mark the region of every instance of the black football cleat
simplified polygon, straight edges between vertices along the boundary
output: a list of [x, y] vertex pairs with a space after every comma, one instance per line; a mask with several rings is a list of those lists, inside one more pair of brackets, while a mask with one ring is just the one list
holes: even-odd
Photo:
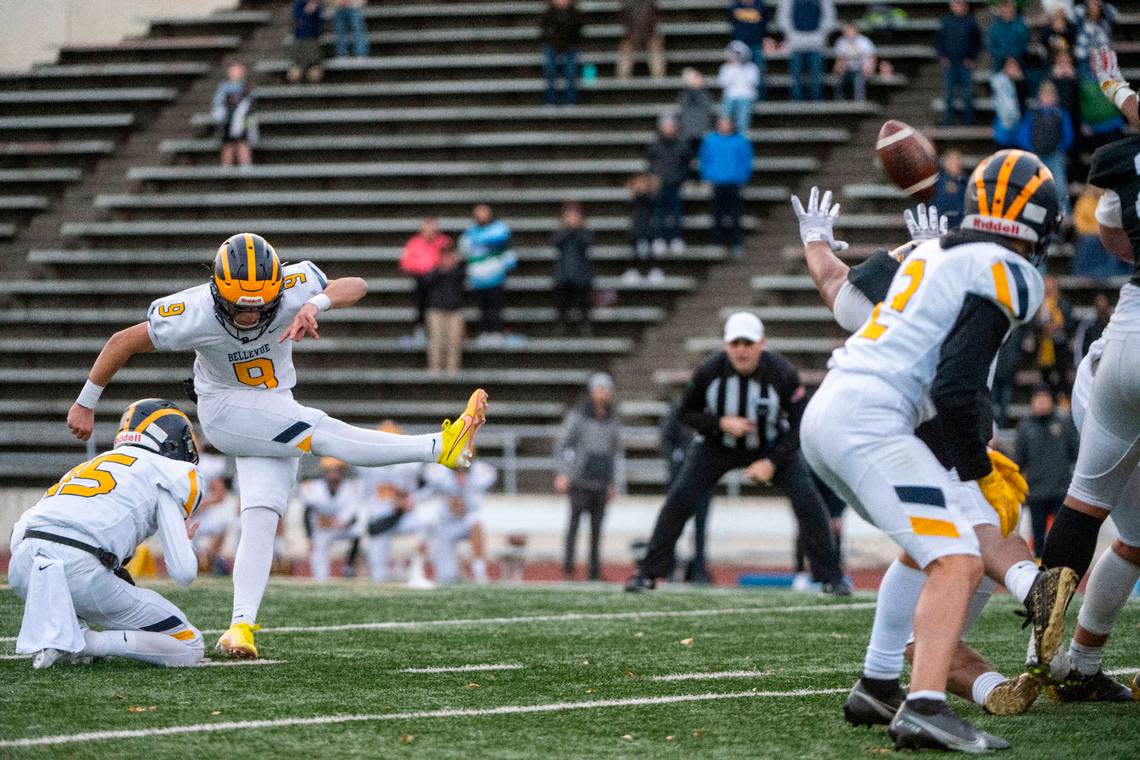
[[852, 595], [852, 587], [845, 578], [832, 582], [825, 582], [821, 584], [821, 593], [825, 595], [840, 597], [848, 597]]
[[1023, 628], [1032, 624], [1036, 663], [1030, 672], [1039, 678], [1045, 678], [1049, 672], [1049, 666], [1061, 646], [1066, 612], [1079, 581], [1078, 576], [1071, 568], [1059, 567], [1043, 571], [1036, 578], [1025, 601], [1025, 610], [1023, 614], [1026, 618]]
[[[927, 748], [978, 754], [986, 752], [991, 748], [988, 740], [968, 722], [958, 716], [943, 702], [939, 702], [931, 712], [920, 712], [909, 703], [904, 703], [888, 727], [888, 733], [895, 742], [896, 749], [910, 749], [915, 750]], [[993, 737], [995, 743], [999, 737]]]
[[1132, 689], [1108, 677], [1100, 670], [1091, 675], [1085, 675], [1074, 669], [1062, 682], [1047, 689], [1049, 696], [1057, 701], [1064, 702], [1131, 702], [1136, 700]]
[[640, 573], [636, 573], [628, 578], [623, 589], [627, 592], [639, 593], [656, 589], [656, 581], [654, 578], [645, 576]]
[[[852, 688], [843, 706], [844, 717], [849, 724], [855, 726], [889, 725], [907, 697], [899, 685], [896, 678], [893, 682], [893, 692], [888, 695], [882, 693], [886, 689], [876, 689], [881, 695], [877, 696], [869, 690], [864, 678], [860, 678]], [[882, 681], [885, 687], [890, 688], [887, 681]]]

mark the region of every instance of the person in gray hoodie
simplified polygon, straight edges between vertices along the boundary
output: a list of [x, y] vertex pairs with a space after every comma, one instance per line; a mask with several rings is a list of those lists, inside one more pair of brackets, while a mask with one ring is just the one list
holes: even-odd
[[806, 66], [808, 70], [809, 97], [817, 102], [822, 96], [822, 79], [823, 55], [828, 47], [828, 37], [836, 24], [836, 12], [834, 0], [780, 0], [777, 12], [777, 21], [783, 31], [789, 55], [789, 74], [791, 78], [791, 96], [794, 101], [804, 100], [801, 79]]
[[579, 523], [583, 513], [589, 514], [591, 528], [588, 578], [595, 581], [601, 579], [600, 547], [601, 529], [606, 506], [615, 494], [614, 479], [618, 454], [621, 450], [621, 428], [613, 400], [613, 382], [609, 374], [598, 372], [588, 380], [588, 394], [567, 414], [555, 448], [557, 473], [554, 483], [556, 492], [569, 495], [571, 508], [565, 548], [564, 575], [568, 580], [573, 576], [576, 543]]

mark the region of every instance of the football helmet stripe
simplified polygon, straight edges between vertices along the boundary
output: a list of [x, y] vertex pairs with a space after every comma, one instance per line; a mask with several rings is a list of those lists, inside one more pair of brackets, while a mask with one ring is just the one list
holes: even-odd
[[1026, 184], [1005, 213], [1004, 218], [1008, 220], [1015, 220], [1038, 187], [1047, 179], [1042, 173], [1038, 173]]
[[245, 232], [244, 236], [247, 259], [247, 280], [252, 284], [256, 283], [257, 279], [256, 274], [256, 250], [253, 236]]
[[[217, 257], [221, 262], [223, 279], [227, 281], [231, 280], [231, 271], [228, 253], [229, 247], [224, 243], [219, 249]], [[217, 278], [217, 273], [215, 267], [215, 281]]]
[[976, 187], [978, 202], [978, 214], [984, 216], [989, 216], [989, 211], [987, 197], [984, 178], [985, 170], [991, 158], [987, 158], [975, 169]]
[[1004, 160], [1000, 168], [994, 189], [994, 196], [991, 202], [990, 215], [997, 217], [1002, 217], [1005, 204], [1005, 199], [1009, 184], [1009, 180], [1014, 168], [1022, 156], [1022, 151], [1011, 150]]
[[[141, 433], [145, 431], [147, 427], [160, 417], [171, 415], [177, 415], [185, 419], [188, 424], [190, 424], [190, 420], [184, 413], [177, 409], [166, 408], [155, 411], [141, 421], [134, 427], [134, 431]], [[132, 414], [133, 412], [133, 404], [132, 406]]]

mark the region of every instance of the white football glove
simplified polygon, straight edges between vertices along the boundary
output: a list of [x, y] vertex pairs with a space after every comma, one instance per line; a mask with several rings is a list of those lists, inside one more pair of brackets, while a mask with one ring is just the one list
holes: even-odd
[[846, 242], [835, 240], [833, 228], [838, 218], [840, 207], [838, 203], [831, 205], [832, 191], [825, 191], [821, 201], [818, 188], [813, 186], [810, 193], [809, 200], [806, 210], [797, 196], [792, 196], [791, 203], [799, 223], [801, 239], [804, 245], [819, 241], [826, 242], [834, 253], [847, 250], [849, 246]]
[[1121, 73], [1118, 65], [1116, 53], [1110, 47], [1100, 47], [1091, 51], [1089, 57], [1090, 65], [1105, 96], [1115, 104], [1118, 109], [1122, 107], [1124, 101], [1134, 93]]
[[914, 211], [908, 209], [904, 211], [904, 220], [912, 241], [924, 241], [940, 237], [948, 232], [948, 218], [944, 215], [940, 215], [937, 207], [932, 204], [928, 207], [923, 203], [919, 203]]

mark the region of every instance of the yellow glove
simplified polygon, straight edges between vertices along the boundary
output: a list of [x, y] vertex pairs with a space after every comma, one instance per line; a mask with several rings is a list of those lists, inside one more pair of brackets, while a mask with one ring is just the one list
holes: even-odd
[[1019, 466], [999, 451], [992, 449], [987, 449], [987, 454], [995, 470], [999, 471], [1016, 493], [1020, 504], [1024, 504], [1029, 488], [1028, 484], [1020, 473]]
[[1021, 502], [1017, 493], [999, 470], [995, 468], [988, 474], [977, 481], [979, 488], [986, 499], [998, 514], [1001, 532], [1003, 537], [1008, 536], [1016, 527], [1019, 521]]

